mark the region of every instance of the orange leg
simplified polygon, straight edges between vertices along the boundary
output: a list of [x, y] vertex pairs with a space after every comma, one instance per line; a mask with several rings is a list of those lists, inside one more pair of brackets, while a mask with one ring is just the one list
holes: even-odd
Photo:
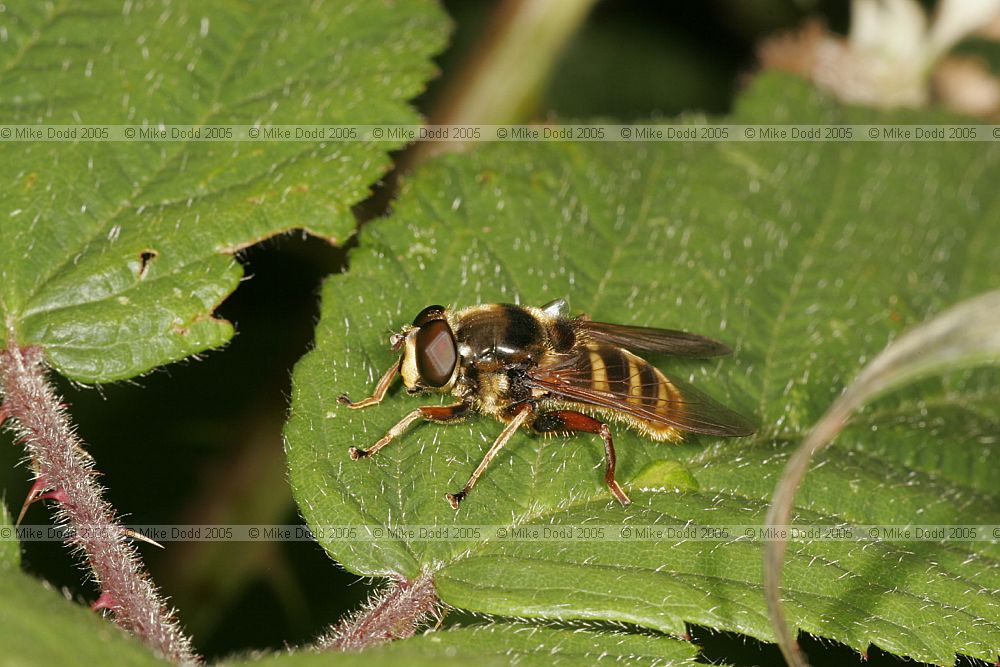
[[560, 433], [583, 432], [601, 435], [605, 445], [606, 465], [605, 480], [615, 498], [624, 506], [628, 506], [632, 502], [615, 479], [616, 456], [612, 438], [609, 427], [604, 423], [586, 414], [569, 410], [557, 410], [538, 415], [531, 427], [538, 433]]
[[492, 445], [464, 487], [458, 493], [447, 493], [446, 497], [453, 509], [457, 510], [462, 500], [466, 497], [490, 463], [518, 429], [533, 412], [533, 405], [527, 402], [518, 411]]
[[444, 423], [457, 421], [465, 417], [471, 407], [470, 403], [464, 402], [445, 406], [425, 406], [418, 408], [407, 415], [394, 426], [379, 440], [370, 449], [363, 449], [351, 447], [348, 453], [353, 460], [371, 456], [401, 435], [411, 423], [419, 419]]
[[398, 373], [401, 365], [401, 358], [399, 358], [383, 375], [380, 379], [373, 395], [369, 397], [353, 403], [347, 394], [343, 394], [338, 397], [338, 402], [352, 409], [359, 409], [380, 403], [383, 399], [388, 389]]

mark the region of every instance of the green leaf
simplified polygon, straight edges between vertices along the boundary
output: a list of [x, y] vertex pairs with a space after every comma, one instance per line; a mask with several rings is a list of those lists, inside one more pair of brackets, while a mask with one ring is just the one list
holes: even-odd
[[659, 667], [695, 664], [696, 648], [687, 642], [660, 637], [550, 628], [517, 623], [499, 623], [488, 625], [450, 629], [394, 642], [358, 653], [303, 653], [270, 656], [262, 660], [237, 664], [283, 667], [333, 664], [339, 667], [371, 665], [429, 667], [481, 665], [487, 667], [514, 664], [527, 667], [589, 665], [618, 662], [631, 665], [655, 665]]
[[20, 566], [20, 548], [19, 543], [14, 534], [13, 522], [4, 502], [0, 502], [0, 567], [5, 567], [16, 568]]
[[19, 571], [17, 567], [6, 565], [0, 567], [0, 644], [4, 646], [3, 664], [14, 666], [26, 665], [95, 664], [123, 666], [134, 665], [167, 665], [171, 663], [156, 658], [144, 646], [98, 614], [65, 598], [58, 592]]
[[[1000, 149], [989, 144], [820, 142], [734, 143], [568, 143], [498, 144], [428, 163], [405, 187], [392, 217], [365, 227], [347, 273], [327, 281], [315, 350], [297, 366], [291, 418], [286, 430], [292, 483], [302, 511], [311, 525], [681, 525], [762, 524], [771, 494], [790, 453], [851, 377], [898, 334], [951, 304], [1000, 283], [996, 178]], [[536, 305], [567, 296], [573, 309], [605, 321], [684, 329], [724, 340], [734, 346], [733, 356], [707, 362], [658, 358], [660, 367], [757, 420], [760, 432], [748, 439], [689, 438], [680, 446], [653, 442], [615, 425], [619, 477], [636, 502], [623, 511], [602, 483], [602, 449], [596, 436], [546, 439], [519, 432], [503, 450], [456, 514], [441, 495], [460, 488], [502, 426], [481, 416], [457, 426], [418, 425], [372, 459], [350, 461], [347, 448], [368, 446], [415, 406], [426, 403], [395, 388], [381, 406], [353, 412], [335, 402], [340, 392], [365, 396], [393, 359], [385, 339], [427, 305], [517, 301]], [[731, 541], [509, 541], [488, 534], [466, 540], [432, 541], [395, 533], [374, 542], [321, 539], [329, 553], [351, 571], [368, 574], [433, 572], [441, 599], [458, 607], [486, 613], [555, 619], [607, 619], [681, 634], [689, 622], [773, 641], [761, 586], [762, 544], [731, 537]], [[986, 368], [921, 383], [874, 403], [819, 459], [793, 509], [795, 524], [929, 524], [1000, 523], [1000, 500], [989, 459], [1000, 418], [999, 373]], [[789, 546], [782, 589], [790, 624], [864, 651], [870, 644], [917, 659], [948, 664], [956, 652], [992, 660], [1000, 638], [1000, 546], [985, 541], [937, 543], [797, 541]], [[735, 123], [930, 123], [951, 120], [930, 114], [842, 109], [791, 77], [769, 76], [758, 79], [728, 121]], [[642, 491], [633, 481], [652, 461], [675, 460], [694, 476], [698, 489]]]
[[49, 586], [21, 572], [19, 568], [19, 549], [17, 540], [7, 536], [13, 527], [5, 508], [0, 507], [0, 646], [4, 646], [0, 662], [5, 666], [94, 664], [124, 666], [169, 665], [170, 663], [156, 658], [142, 645], [96, 613], [67, 599]]
[[[243, 272], [231, 254], [268, 236], [298, 227], [337, 241], [354, 230], [350, 207], [367, 196], [370, 186], [389, 166], [388, 152], [399, 144], [352, 141], [206, 142], [180, 140], [167, 142], [29, 142], [8, 144], [0, 172], [0, 312], [8, 333], [3, 344], [44, 345], [48, 361], [68, 377], [85, 382], [116, 381], [227, 342], [233, 333], [230, 323], [212, 317], [212, 311], [237, 285]], [[0, 105], [7, 123], [176, 125], [414, 123], [419, 117], [405, 102], [419, 92], [434, 70], [429, 58], [443, 46], [447, 22], [434, 1], [422, 0], [391, 5], [340, 0], [304, 3], [128, 3], [108, 0], [88, 4], [85, 11], [70, 4], [34, 3], [5, 7], [5, 50], [0, 59]]]
[[[1000, 362], [1000, 289], [962, 302], [906, 333], [887, 347], [846, 387], [843, 393], [816, 424], [790, 459], [775, 490], [766, 520], [767, 527], [788, 526], [796, 489], [801, 485], [814, 455], [830, 443], [843, 428], [853, 413], [877, 397], [924, 377], [968, 367]], [[765, 544], [764, 585], [771, 619], [781, 651], [790, 667], [807, 664], [785, 622], [780, 596], [781, 568], [788, 541], [781, 539]]]

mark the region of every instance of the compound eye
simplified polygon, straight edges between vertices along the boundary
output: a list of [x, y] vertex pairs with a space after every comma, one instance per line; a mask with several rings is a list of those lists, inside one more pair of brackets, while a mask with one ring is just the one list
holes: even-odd
[[413, 326], [417, 327], [421, 327], [431, 321], [444, 319], [444, 307], [439, 305], [432, 305], [423, 309], [416, 317], [413, 322]]
[[415, 344], [416, 363], [418, 372], [422, 381], [431, 387], [441, 387], [449, 382], [457, 362], [457, 351], [454, 339], [449, 326], [445, 320], [438, 319], [429, 322], [420, 328], [416, 335]]

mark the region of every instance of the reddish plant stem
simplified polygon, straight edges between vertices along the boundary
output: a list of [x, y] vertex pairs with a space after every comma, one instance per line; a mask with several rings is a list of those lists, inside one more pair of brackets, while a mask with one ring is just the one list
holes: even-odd
[[140, 639], [152, 650], [175, 663], [190, 664], [200, 661], [172, 611], [160, 596], [143, 568], [138, 552], [125, 535], [112, 507], [103, 497], [103, 489], [97, 482], [92, 460], [83, 449], [66, 412], [47, 378], [42, 351], [38, 347], [20, 348], [12, 346], [0, 352], [0, 386], [4, 410], [9, 419], [5, 424], [25, 446], [37, 476], [60, 502], [55, 519], [73, 529], [67, 544], [87, 562], [101, 590], [98, 607], [111, 609], [115, 623]]
[[384, 642], [413, 636], [420, 626], [439, 616], [441, 605], [436, 593], [431, 573], [424, 573], [413, 580], [400, 579], [392, 582], [387, 588], [373, 594], [360, 610], [331, 627], [317, 642], [317, 648], [324, 650], [361, 650]]

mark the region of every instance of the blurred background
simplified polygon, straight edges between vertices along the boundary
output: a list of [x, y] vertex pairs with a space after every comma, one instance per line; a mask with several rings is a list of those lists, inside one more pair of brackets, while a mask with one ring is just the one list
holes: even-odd
[[[281, 437], [294, 363], [310, 347], [322, 279], [347, 267], [347, 252], [300, 234], [266, 241], [240, 254], [248, 278], [218, 312], [236, 324], [237, 335], [229, 346], [155, 372], [139, 381], [96, 388], [72, 387], [63, 380], [59, 387], [102, 476], [112, 504], [133, 524], [301, 523], [289, 490]], [[735, 0], [677, 3], [654, 0], [606, 0], [595, 4], [553, 59], [549, 76], [505, 121], [609, 117], [625, 121], [688, 113], [723, 114], [755, 68], [757, 45], [764, 35], [799, 26], [807, 16], [820, 16], [831, 31], [847, 30], [850, 5], [843, 1]], [[176, 607], [198, 650], [209, 660], [248, 649], [275, 649], [308, 642], [367, 597], [372, 584], [340, 569], [317, 545], [303, 542], [269, 543], [169, 542], [164, 550], [138, 543], [154, 579]], [[434, 121], [450, 116], [449, 98], [506, 20], [503, 3], [451, 0], [443, 3], [455, 22], [451, 47], [437, 59], [442, 73], [415, 104]], [[89, 604], [98, 596], [61, 543], [25, 543], [24, 569]], [[779, 664], [779, 651], [765, 644], [692, 626], [690, 635], [704, 648], [703, 659], [738, 665]], [[6, 504], [15, 516], [29, 487], [29, 474], [6, 433], [0, 451], [0, 487], [7, 489]], [[865, 664], [855, 652], [805, 639], [805, 647], [815, 664]], [[356, 208], [362, 223], [387, 212], [395, 176], [389, 174], [371, 199]], [[28, 510], [25, 523], [47, 523], [51, 511], [39, 502]], [[897, 664], [893, 657], [873, 653], [867, 664]]]

